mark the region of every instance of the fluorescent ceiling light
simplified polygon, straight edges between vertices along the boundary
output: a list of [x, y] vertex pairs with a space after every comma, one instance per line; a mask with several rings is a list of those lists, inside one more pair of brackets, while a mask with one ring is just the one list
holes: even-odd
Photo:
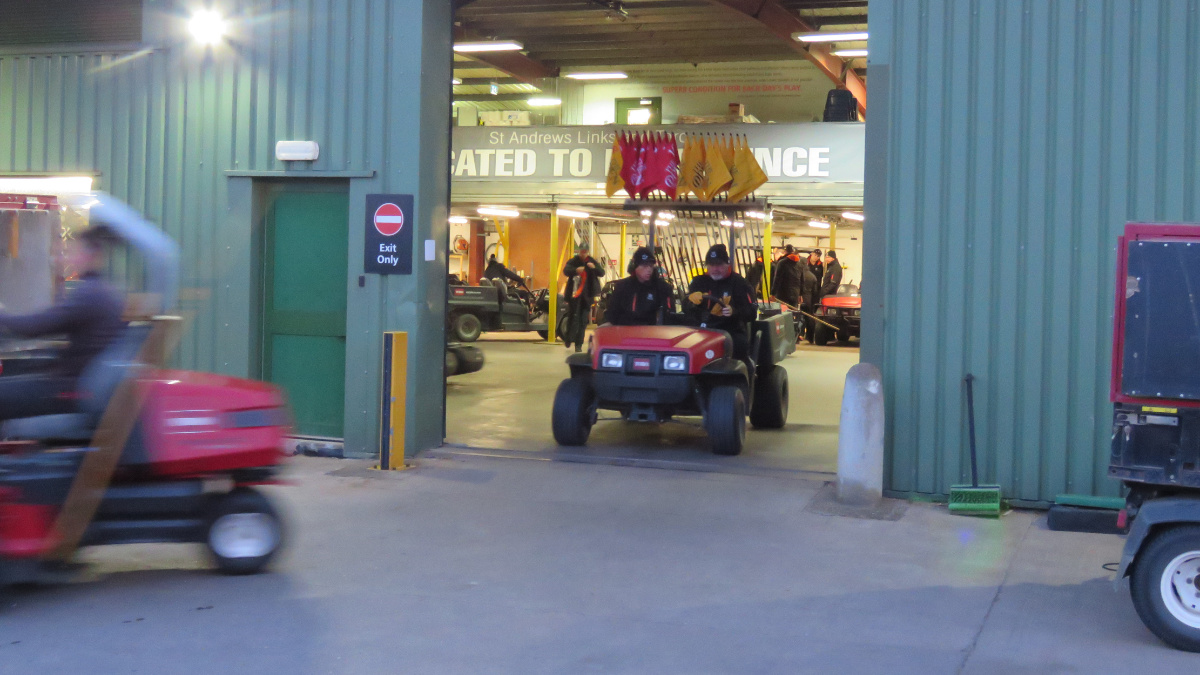
[[793, 38], [798, 41], [807, 43], [824, 42], [832, 42], [863, 41], [868, 39], [868, 32], [830, 32], [826, 33], [818, 32], [799, 32], [793, 34]]
[[649, 99], [642, 99], [639, 101], [639, 105], [652, 105], [653, 101]]
[[509, 218], [516, 218], [520, 216], [520, 212], [516, 210], [490, 207], [480, 207], [476, 209], [480, 215]]
[[718, 223], [723, 226], [729, 227], [733, 224], [731, 220], [726, 219], [718, 221], [720, 222]]
[[188, 23], [188, 28], [194, 39], [198, 42], [205, 45], [217, 45], [226, 33], [226, 23], [219, 13], [213, 10], [198, 10], [192, 16]]
[[583, 72], [581, 73], [572, 73], [564, 75], [566, 78], [578, 80], [602, 80], [625, 79], [629, 76], [623, 72]]
[[92, 188], [93, 178], [86, 176], [51, 176], [49, 177], [30, 177], [18, 178], [0, 177], [0, 193], [35, 195], [63, 195], [89, 193]]
[[846, 219], [851, 220], [862, 222], [865, 220], [865, 216], [861, 213], [851, 212], [842, 212], [842, 217]]
[[461, 85], [463, 81], [459, 78], [452, 78], [452, 85]]
[[654, 224], [658, 227], [665, 227], [669, 226], [669, 222], [665, 220], [656, 220]]
[[448, 222], [452, 224], [465, 224], [469, 223], [469, 219], [464, 216], [455, 216], [457, 215], [448, 217]]
[[453, 49], [455, 52], [466, 53], [509, 51], [519, 51], [525, 48], [522, 44], [516, 41], [506, 40], [499, 41], [469, 42], [454, 43]]
[[864, 57], [868, 56], [868, 49], [846, 49], [844, 50], [837, 50], [833, 52], [834, 55], [845, 58], [849, 58]]
[[815, 220], [811, 220], [808, 224], [810, 228], [825, 229], [830, 229], [830, 224], [823, 221]]
[[538, 97], [527, 99], [527, 104], [534, 107], [548, 107], [561, 105], [561, 98], [543, 97], [545, 98]]
[[590, 213], [574, 210], [558, 208], [556, 212], [558, 216], [579, 219], [586, 219], [590, 217]]
[[743, 221], [733, 221], [732, 226], [736, 228], [744, 228], [745, 224]]

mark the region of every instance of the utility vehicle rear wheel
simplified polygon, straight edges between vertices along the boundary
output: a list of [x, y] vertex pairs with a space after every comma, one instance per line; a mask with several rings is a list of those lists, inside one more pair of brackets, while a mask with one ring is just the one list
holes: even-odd
[[705, 420], [705, 427], [709, 437], [713, 452], [718, 455], [733, 456], [740, 454], [744, 445], [746, 426], [746, 407], [744, 394], [739, 387], [731, 385], [722, 385], [714, 388], [709, 395]]
[[249, 488], [238, 488], [219, 498], [215, 505], [208, 527], [205, 542], [221, 573], [235, 575], [253, 574], [262, 570], [282, 547], [284, 535], [282, 523], [277, 512], [264, 494]]
[[787, 419], [789, 400], [787, 373], [785, 369], [779, 366], [773, 366], [770, 370], [756, 381], [754, 398], [750, 414], [750, 420], [754, 427], [759, 428], [779, 429], [784, 427]]

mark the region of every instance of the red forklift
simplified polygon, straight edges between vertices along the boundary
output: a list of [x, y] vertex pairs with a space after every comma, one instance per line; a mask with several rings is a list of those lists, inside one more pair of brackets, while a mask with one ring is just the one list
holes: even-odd
[[1132, 601], [1144, 624], [1165, 643], [1180, 650], [1200, 652], [1200, 225], [1129, 224], [1119, 239], [1111, 387], [1110, 394], [1114, 407], [1109, 475], [1121, 481], [1128, 492], [1125, 506], [1118, 516], [1119, 528], [1129, 528], [1117, 579], [1129, 578]]
[[[286, 455], [283, 444], [291, 423], [282, 392], [264, 383], [164, 368], [180, 320], [165, 315], [176, 307], [180, 261], [174, 241], [110, 195], [96, 194], [85, 205], [92, 225], [104, 225], [121, 244], [118, 254], [131, 256], [140, 266], [144, 283], [123, 333], [82, 373], [68, 413], [8, 420], [0, 424], [0, 588], [12, 584], [55, 582], [71, 577], [73, 555], [80, 546], [157, 542], [204, 543], [219, 571], [232, 574], [254, 573], [266, 566], [282, 547], [284, 527], [276, 508], [258, 486], [273, 484]], [[29, 205], [48, 203], [36, 198], [19, 207], [0, 199], [0, 228], [11, 234], [8, 253], [0, 262], [0, 275], [8, 262], [17, 261], [11, 242], [37, 243], [35, 228], [56, 226], [54, 211], [31, 218]], [[11, 365], [0, 377], [34, 373], [45, 345], [33, 350], [9, 343], [0, 346], [0, 358]]]

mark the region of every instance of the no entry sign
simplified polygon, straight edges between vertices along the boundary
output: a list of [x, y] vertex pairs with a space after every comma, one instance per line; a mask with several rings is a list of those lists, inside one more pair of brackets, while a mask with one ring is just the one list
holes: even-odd
[[366, 215], [364, 265], [364, 272], [376, 274], [411, 274], [413, 252], [413, 195], [374, 194], [366, 196]]
[[405, 223], [405, 217], [402, 209], [394, 203], [388, 202], [380, 206], [375, 210], [374, 219], [375, 229], [384, 236], [390, 237], [398, 233], [403, 227]]

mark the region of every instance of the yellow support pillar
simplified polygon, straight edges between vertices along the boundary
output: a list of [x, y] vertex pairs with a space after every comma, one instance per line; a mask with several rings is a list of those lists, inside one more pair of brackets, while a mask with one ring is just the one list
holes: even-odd
[[771, 277], [772, 249], [773, 221], [769, 220], [765, 222], [765, 228], [763, 242], [763, 264], [764, 268], [763, 275], [764, 300], [770, 301], [771, 293]]
[[556, 209], [551, 211], [550, 220], [550, 276], [547, 284], [549, 305], [547, 338], [547, 342], [553, 345], [556, 341], [556, 329], [558, 304], [557, 299], [557, 292], [559, 272], [562, 262], [559, 257], [558, 241], [559, 235], [559, 219]]
[[836, 248], [837, 227], [836, 223], [830, 223], [830, 233], [828, 249], [831, 250], [835, 250]]
[[510, 234], [509, 227], [509, 223], [507, 219], [498, 219], [496, 223], [499, 234], [500, 245], [503, 250], [503, 257], [498, 257], [503, 264], [507, 266], [509, 263], [509, 240]]
[[618, 258], [619, 262], [618, 272], [618, 276], [625, 274], [627, 266], [627, 246], [626, 242], [627, 232], [627, 223], [622, 220], [620, 227], [620, 234]]

